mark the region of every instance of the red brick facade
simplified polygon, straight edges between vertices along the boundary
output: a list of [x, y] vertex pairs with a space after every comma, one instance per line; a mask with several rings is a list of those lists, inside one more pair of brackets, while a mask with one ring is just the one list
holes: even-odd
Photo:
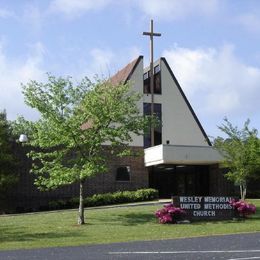
[[[149, 177], [148, 168], [144, 167], [143, 147], [132, 147], [132, 149], [135, 154], [139, 153], [139, 156], [123, 157], [122, 158], [113, 156], [106, 151], [106, 147], [104, 147], [104, 156], [109, 157], [108, 164], [108, 172], [99, 174], [94, 177], [87, 179], [85, 183], [85, 196], [89, 196], [96, 194], [127, 190], [135, 190], [149, 187]], [[18, 169], [20, 177], [19, 182], [7, 192], [7, 195], [4, 199], [4, 205], [1, 205], [0, 209], [23, 211], [32, 211], [46, 208], [51, 200], [52, 201], [62, 199], [70, 199], [79, 195], [79, 186], [77, 183], [72, 185], [65, 186], [56, 190], [43, 192], [38, 190], [34, 184], [34, 176], [29, 173], [31, 166], [31, 161], [25, 156], [26, 148], [16, 144], [14, 148], [19, 156], [21, 162], [21, 167]], [[217, 164], [209, 166], [209, 180], [208, 195], [226, 195], [239, 194], [237, 188], [224, 177], [223, 171]], [[130, 166], [130, 181], [116, 181], [116, 176], [117, 168], [123, 166]], [[158, 185], [163, 189], [163, 176], [159, 176], [157, 182], [162, 184]]]
[[[139, 147], [133, 147], [132, 149], [135, 154], [139, 152], [140, 156], [126, 157], [118, 158], [120, 157], [111, 157], [108, 161], [109, 169], [107, 173], [101, 173], [93, 177], [86, 180], [85, 185], [85, 196], [90, 196], [94, 194], [112, 192], [122, 190], [134, 190], [148, 187], [148, 170], [144, 167], [143, 148]], [[4, 205], [0, 208], [15, 209], [19, 211], [37, 210], [48, 206], [49, 201], [61, 199], [68, 199], [79, 196], [79, 188], [77, 183], [72, 185], [65, 186], [52, 191], [39, 191], [37, 187], [34, 184], [34, 176], [29, 173], [31, 166], [31, 162], [25, 155], [25, 148], [17, 145], [15, 148], [21, 159], [22, 163], [19, 172], [20, 177], [18, 183], [8, 191]], [[130, 181], [116, 181], [116, 171], [119, 166], [130, 166]]]

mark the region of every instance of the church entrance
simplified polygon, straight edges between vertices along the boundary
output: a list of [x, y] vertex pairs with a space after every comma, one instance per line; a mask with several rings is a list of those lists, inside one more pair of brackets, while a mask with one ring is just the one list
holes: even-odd
[[157, 166], [153, 166], [149, 168], [149, 187], [157, 189], [159, 193], [160, 198], [169, 198], [172, 196], [188, 195], [199, 196], [205, 196], [209, 195], [209, 166], [201, 165], [159, 165]]

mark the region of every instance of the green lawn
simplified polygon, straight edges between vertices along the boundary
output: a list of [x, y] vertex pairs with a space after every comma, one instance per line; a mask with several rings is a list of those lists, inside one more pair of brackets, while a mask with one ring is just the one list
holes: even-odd
[[190, 224], [174, 225], [164, 225], [158, 224], [154, 216], [155, 210], [162, 207], [158, 206], [143, 206], [123, 208], [119, 208], [95, 209], [86, 211], [86, 219], [88, 224], [81, 226], [76, 225], [77, 217], [77, 213], [74, 209], [60, 212], [56, 212], [33, 214], [24, 214], [12, 216], [0, 216], [0, 249], [37, 248], [41, 247], [64, 246], [73, 246], [86, 244], [107, 243], [128, 241], [179, 238], [223, 234], [250, 232], [260, 231], [260, 200], [249, 200], [258, 207], [257, 213], [252, 218], [245, 221], [200, 222]]

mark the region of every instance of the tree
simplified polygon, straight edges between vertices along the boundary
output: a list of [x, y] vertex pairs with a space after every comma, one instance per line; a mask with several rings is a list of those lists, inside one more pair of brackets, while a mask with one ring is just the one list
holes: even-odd
[[12, 149], [12, 139], [10, 125], [6, 117], [6, 113], [7, 112], [4, 111], [0, 112], [0, 186], [1, 190], [5, 189], [9, 186], [16, 182], [18, 177], [15, 170], [16, 169], [16, 165], [14, 155], [14, 153]]
[[224, 139], [218, 136], [215, 141], [215, 145], [224, 157], [223, 165], [228, 168], [228, 172], [226, 175], [227, 178], [232, 181], [236, 184], [240, 186], [240, 191], [241, 199], [245, 199], [247, 190], [247, 184], [250, 179], [260, 177], [260, 141], [257, 135], [257, 130], [253, 128], [249, 130], [249, 125], [250, 121], [249, 119], [245, 122], [243, 128], [240, 130], [229, 122], [226, 117], [223, 124], [218, 128], [228, 136], [228, 138]]
[[[37, 122], [27, 124], [26, 129], [30, 124], [29, 144], [32, 150], [29, 154], [33, 161], [33, 166], [32, 171], [36, 176], [35, 184], [41, 189], [54, 189], [60, 186], [78, 182], [80, 186], [78, 224], [85, 224], [84, 215], [83, 194], [84, 182], [89, 177], [106, 171], [107, 167], [107, 160], [104, 156], [104, 144], [109, 142], [109, 150], [115, 154], [122, 156], [129, 154], [128, 143], [132, 141], [133, 134], [141, 135], [148, 126], [155, 121], [148, 117], [144, 117], [139, 111], [137, 104], [141, 96], [137, 93], [133, 92], [129, 84], [120, 84], [116, 86], [112, 86], [108, 81], [103, 81], [97, 80], [95, 84], [84, 78], [78, 85], [73, 85], [71, 78], [59, 78], [49, 75], [47, 84], [32, 81], [23, 86], [23, 92], [26, 104], [38, 110], [41, 116]], [[25, 126], [25, 120], [22, 125]]]

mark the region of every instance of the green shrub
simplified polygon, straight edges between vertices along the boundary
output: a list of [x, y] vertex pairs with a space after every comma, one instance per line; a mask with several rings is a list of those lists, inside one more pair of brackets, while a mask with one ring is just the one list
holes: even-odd
[[67, 201], [63, 200], [59, 199], [61, 200], [51, 201], [49, 203], [49, 208], [52, 210], [60, 209], [64, 209], [68, 207], [65, 206], [67, 205]]
[[77, 197], [73, 197], [75, 198], [71, 198], [69, 201], [70, 206], [71, 204], [71, 208], [75, 208], [78, 207], [79, 203], [79, 198]]
[[[158, 191], [154, 189], [139, 189], [141, 190], [133, 191], [119, 191], [112, 193], [98, 194], [94, 194], [94, 195], [90, 197], [86, 197], [84, 200], [84, 206], [86, 207], [90, 207], [115, 204], [126, 203], [141, 201], [146, 201], [158, 199]], [[80, 198], [76, 197], [69, 200], [61, 200], [53, 201], [49, 202], [49, 208], [53, 210], [60, 209], [70, 208], [74, 208], [78, 207], [79, 201], [79, 199]]]

